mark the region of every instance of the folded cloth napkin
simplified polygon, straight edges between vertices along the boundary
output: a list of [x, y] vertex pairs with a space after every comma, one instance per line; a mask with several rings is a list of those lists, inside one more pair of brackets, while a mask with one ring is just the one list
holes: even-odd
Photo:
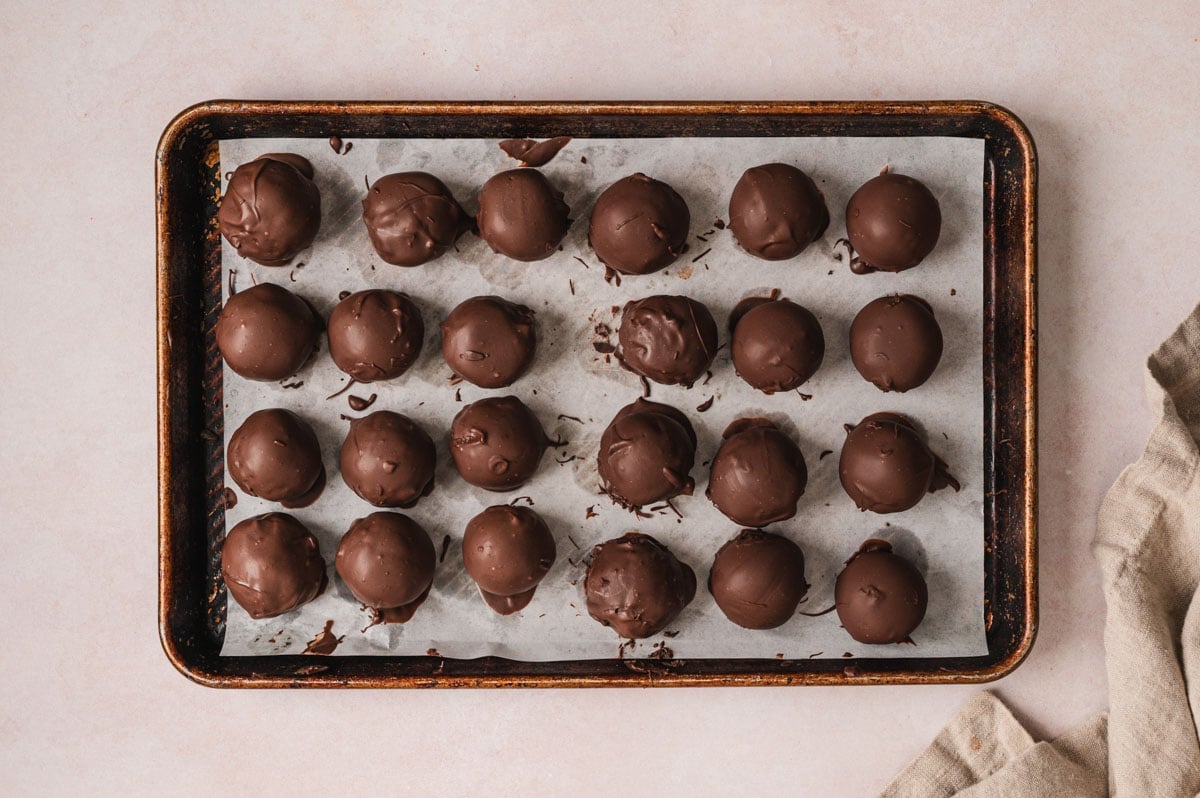
[[976, 695], [920, 756], [899, 775], [883, 796], [1032, 796], [1193, 796], [1200, 793], [1200, 750], [1196, 720], [1200, 715], [1200, 420], [1200, 307], [1148, 358], [1146, 384], [1156, 424], [1141, 458], [1122, 473], [1101, 504], [1093, 550], [1101, 569], [1107, 606], [1105, 645], [1111, 709], [1052, 742], [1036, 742], [990, 692]]

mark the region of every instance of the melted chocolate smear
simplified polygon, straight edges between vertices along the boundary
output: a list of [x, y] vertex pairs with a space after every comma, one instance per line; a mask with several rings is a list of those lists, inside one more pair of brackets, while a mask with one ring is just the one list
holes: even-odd
[[530, 496], [518, 496], [511, 500], [509, 503], [510, 506], [516, 506], [518, 502], [525, 501], [528, 506], [534, 506], [535, 502]]
[[812, 659], [820, 656], [825, 652], [821, 651], [809, 655], [807, 658]]
[[576, 455], [569, 455], [564, 459], [560, 459], [556, 457], [555, 460], [559, 465], [564, 465], [573, 461], [579, 459]]
[[564, 414], [560, 414], [556, 417], [560, 420], [568, 420], [576, 422], [580, 424], [584, 423], [582, 419], [574, 416]]
[[696, 411], [702, 413], [707, 411], [712, 408], [715, 400], [715, 395], [714, 395], [696, 407]]
[[413, 617], [416, 611], [427, 598], [432, 586], [432, 582], [420, 596], [411, 603], [394, 608], [380, 609], [372, 609], [372, 625], [398, 623], [405, 623]]
[[562, 136], [552, 138], [539, 142], [527, 139], [508, 139], [500, 142], [499, 146], [509, 157], [519, 160], [522, 167], [541, 167], [550, 161], [571, 141], [571, 137]]
[[782, 660], [784, 656], [785, 655], [781, 652], [775, 654], [775, 658], [778, 660]]
[[332, 630], [334, 624], [334, 620], [327, 620], [323, 630], [317, 634], [313, 640], [308, 643], [303, 653], [305, 654], [326, 655], [332, 654], [340, 643], [344, 640], [344, 635], [340, 637], [335, 636]]
[[432, 647], [426, 650], [426, 656], [436, 657], [440, 657], [441, 656], [437, 649]]
[[479, 589], [480, 596], [491, 609], [502, 616], [510, 615], [524, 609], [532, 600], [536, 590], [536, 586], [527, 591], [508, 596], [501, 596]]
[[457, 385], [463, 382], [463, 377], [456, 374], [452, 374], [448, 379], [448, 384], [452, 386]]
[[329, 138], [329, 145], [336, 154], [340, 154], [343, 144], [343, 140], [338, 136], [334, 135]]
[[594, 331], [597, 336], [604, 337], [609, 337], [612, 332], [611, 328], [607, 324], [599, 323], [594, 327]]
[[439, 558], [439, 563], [444, 563], [451, 542], [451, 538], [448, 534], [443, 536]]
[[843, 659], [844, 658], [850, 658], [854, 655], [850, 652], [845, 652], [841, 655]]
[[636, 640], [632, 639], [624, 640], [619, 643], [617, 655], [617, 659], [624, 659], [626, 649], [636, 647]]
[[608, 283], [613, 284], [617, 287], [621, 287], [621, 277], [620, 273], [605, 265], [605, 271], [604, 280]]
[[238, 501], [236, 493], [229, 487], [224, 487], [222, 495], [224, 508], [228, 510], [234, 508]]
[[326, 397], [326, 401], [332, 399], [344, 393], [358, 382], [352, 378], [348, 380], [347, 384], [334, 393]]
[[846, 666], [843, 670], [843, 674], [848, 677], [855, 677], [860, 674], [860, 670], [858, 666], [854, 665], [849, 665], [851, 666]]
[[705, 380], [701, 383], [703, 387], [703, 385], [707, 385], [712, 378], [713, 374], [711, 370], [706, 372]]
[[710, 247], [692, 259], [692, 263], [696, 263], [712, 251], [712, 248]]
[[654, 644], [652, 652], [648, 655], [650, 659], [657, 660], [667, 660], [674, 659], [674, 654], [672, 649], [663, 642]]
[[640, 382], [642, 383], [643, 389], [643, 398], [649, 398], [651, 394], [651, 387], [649, 382], [647, 378], [643, 375], [639, 375]]
[[349, 395], [347, 400], [351, 409], [355, 411], [360, 412], [370, 407], [377, 400], [377, 394], [372, 393], [369, 398], [364, 399], [355, 395]]
[[819, 455], [819, 460], [823, 460], [827, 456], [834, 452], [831, 450], [822, 450]]
[[596, 341], [592, 343], [596, 352], [603, 354], [611, 354], [616, 351], [616, 347], [609, 341]]
[[291, 383], [281, 383], [281, 388], [286, 389], [296, 389], [300, 388], [305, 384], [303, 380], [299, 380]]
[[338, 293], [338, 300], [341, 301], [345, 299], [351, 295], [351, 291], [344, 290]]
[[590, 269], [589, 264], [585, 260], [578, 256], [574, 256], [574, 259], [581, 263], [585, 269]]
[[352, 417], [344, 414], [339, 414], [339, 419], [341, 420], [348, 421], [352, 421], [356, 420]]
[[327, 478], [323, 465], [316, 480], [306, 493], [293, 499], [285, 500], [280, 502], [282, 506], [288, 509], [299, 509], [310, 506], [319, 498], [326, 486]]
[[586, 508], [585, 515], [585, 519], [590, 519], [598, 516], [599, 514], [595, 512], [595, 504]]

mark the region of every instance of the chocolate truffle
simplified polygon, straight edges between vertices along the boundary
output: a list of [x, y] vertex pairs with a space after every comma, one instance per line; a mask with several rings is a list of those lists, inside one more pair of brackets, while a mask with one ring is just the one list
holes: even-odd
[[525, 506], [496, 505], [486, 509], [468, 522], [462, 544], [464, 568], [478, 586], [481, 595], [487, 605], [500, 615], [509, 615], [522, 609], [530, 603], [537, 587], [556, 560], [556, 545], [549, 528], [538, 513]]
[[302, 367], [316, 348], [322, 322], [306, 301], [282, 287], [271, 283], [261, 283], [230, 296], [218, 318], [215, 331], [218, 349], [230, 369], [244, 378], [259, 381], [281, 380], [292, 375]]
[[694, 599], [696, 587], [695, 572], [686, 564], [681, 562], [654, 537], [631, 531], [621, 537], [607, 541], [594, 547], [584, 583], [588, 613], [595, 620], [614, 629], [620, 637], [633, 639], [649, 637], [663, 630]]
[[326, 582], [325, 566], [316, 538], [296, 518], [284, 513], [268, 513], [241, 521], [227, 533], [222, 550], [222, 576], [229, 593], [252, 617], [257, 619], [277, 616], [294, 609], [317, 597], [324, 589]]
[[690, 224], [690, 213], [684, 200], [668, 185], [639, 172], [611, 184], [597, 199], [590, 220], [589, 241], [599, 259], [610, 269], [626, 274], [646, 274], [661, 270], [671, 263], [684, 251]]
[[517, 488], [533, 476], [545, 450], [550, 442], [537, 418], [527, 406], [514, 396], [484, 398], [466, 406], [452, 419], [450, 449], [456, 467], [463, 479], [472, 485], [494, 491], [505, 491]]
[[511, 385], [527, 370], [535, 354], [536, 338], [533, 311], [526, 306], [513, 303], [496, 296], [479, 296], [468, 299], [457, 306], [441, 324], [443, 358], [452, 371], [471, 383], [484, 388], [499, 388]]
[[868, 539], [853, 555], [837, 578], [835, 589], [835, 607], [843, 628], [857, 641], [869, 644], [884, 644], [905, 642], [925, 617], [928, 599], [927, 585], [919, 571], [906, 559], [892, 552], [892, 545], [884, 540]]
[[729, 227], [740, 246], [754, 256], [768, 260], [784, 260], [798, 255], [825, 232], [830, 220], [823, 196], [811, 178], [801, 170], [786, 164], [772, 163], [747, 169], [735, 186], [729, 202]]
[[841, 453], [839, 471], [842, 486], [860, 509], [882, 514], [904, 511], [916, 505], [924, 495], [949, 486], [959, 490], [959, 483], [948, 473], [946, 464], [931, 451], [911, 420], [901, 414], [877, 413], [866, 417], [856, 426], [846, 425], [847, 435]]
[[623, 311], [618, 336], [621, 361], [634, 372], [661, 384], [682, 384], [689, 388], [711, 365], [717, 349], [717, 325], [705, 304], [683, 296], [656, 295], [627, 303]]
[[313, 242], [319, 230], [321, 219], [320, 193], [313, 180], [314, 172], [310, 161], [298, 155], [282, 153], [264, 155], [253, 161], [238, 167], [228, 181], [218, 212], [219, 231], [235, 248], [241, 256], [266, 266], [284, 266]]
[[598, 459], [598, 468], [605, 492], [619, 505], [633, 509], [680, 495], [692, 495], [694, 482], [689, 473], [694, 464], [697, 440], [693, 427], [684, 414], [675, 408], [639, 398], [618, 412], [602, 434]]
[[355, 520], [341, 540], [337, 549], [335, 565], [338, 574], [355, 597], [370, 609], [381, 612], [378, 619], [388, 622], [405, 622], [428, 596], [433, 581], [437, 558], [433, 543], [425, 530], [417, 523], [405, 515], [389, 512], [375, 512], [366, 517]]
[[753, 387], [768, 394], [796, 389], [813, 376], [823, 361], [825, 345], [822, 329], [815, 315], [802, 306], [785, 299], [748, 298], [739, 303], [731, 313], [730, 326], [732, 335], [731, 356], [737, 374]]
[[412, 267], [426, 263], [444, 254], [470, 225], [470, 219], [443, 182], [434, 176], [423, 172], [403, 172], [384, 176], [373, 184], [362, 202], [363, 220], [375, 250], [384, 261], [393, 265]]
[[336, 305], [329, 318], [328, 329], [330, 353], [337, 367], [358, 382], [366, 383], [398, 377], [411, 367], [420, 354], [424, 336], [424, 325], [419, 310], [407, 295], [383, 289], [372, 289], [351, 294]]
[[737, 524], [752, 527], [761, 527], [771, 523], [788, 519], [795, 515], [799, 498], [803, 495], [808, 479], [806, 463], [798, 446], [769, 420], [760, 418], [740, 418], [731, 423], [723, 434], [724, 440], [712, 462], [707, 495], [718, 509]]
[[786, 623], [794, 614], [798, 605], [807, 593], [808, 585], [805, 579], [803, 554], [799, 546], [787, 538], [755, 529], [742, 529], [739, 534], [720, 548], [715, 557], [709, 578], [709, 589], [721, 611], [734, 623], [748, 629], [771, 629]]
[[429, 435], [410, 418], [394, 412], [382, 410], [352, 420], [340, 453], [340, 471], [347, 486], [363, 499], [377, 506], [409, 508], [433, 490], [436, 461], [435, 444]]
[[924, 384], [936, 369], [943, 351], [943, 335], [929, 303], [918, 297], [906, 294], [879, 298], [869, 303], [857, 314], [850, 328], [850, 345], [853, 364], [862, 377], [884, 391], [904, 392]]
[[925, 185], [910, 176], [886, 172], [866, 182], [851, 196], [846, 209], [846, 225], [849, 242], [858, 255], [852, 263], [859, 272], [879, 271], [898, 272], [915, 267], [934, 249], [940, 235], [941, 213], [937, 200]]
[[520, 168], [500, 173], [487, 180], [479, 192], [477, 222], [479, 235], [494, 251], [520, 261], [538, 261], [553, 254], [565, 236], [571, 223], [568, 206], [563, 199], [563, 193], [554, 187], [541, 172], [530, 168]]
[[309, 424], [289, 410], [274, 408], [253, 412], [230, 437], [226, 462], [228, 473], [240, 488], [248, 495], [282, 503], [285, 507], [294, 508], [308, 506], [318, 498], [325, 485], [326, 477], [317, 436]]

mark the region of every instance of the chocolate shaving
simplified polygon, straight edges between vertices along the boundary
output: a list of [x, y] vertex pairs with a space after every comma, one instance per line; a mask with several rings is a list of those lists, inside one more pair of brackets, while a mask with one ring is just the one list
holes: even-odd
[[573, 282], [573, 280], [569, 279], [568, 281], [569, 285], [569, 289], [572, 296], [576, 295], [575, 294], [575, 290]]
[[302, 380], [290, 383], [281, 383], [281, 388], [286, 389], [296, 389], [300, 388], [306, 383]]
[[574, 421], [580, 424], [584, 423], [580, 418], [573, 416], [564, 414], [560, 414], [556, 417], [560, 420], [567, 420]]
[[692, 263], [696, 263], [712, 251], [711, 247], [710, 247], [692, 259]]
[[352, 410], [360, 412], [370, 407], [377, 400], [377, 394], [372, 393], [369, 398], [365, 399], [355, 395], [348, 395], [348, 403]]
[[715, 399], [715, 395], [711, 396], [705, 401], [696, 407], [697, 412], [703, 413], [711, 409], [714, 403]]
[[822, 450], [819, 455], [819, 460], [823, 460], [827, 456], [834, 452], [831, 450]]
[[449, 534], [445, 534], [443, 538], [441, 545], [439, 559], [439, 563], [444, 563], [447, 554], [451, 543], [451, 538]]
[[575, 260], [579, 262], [583, 265], [585, 269], [589, 269], [590, 267], [588, 263], [585, 260], [578, 256], [573, 256]]

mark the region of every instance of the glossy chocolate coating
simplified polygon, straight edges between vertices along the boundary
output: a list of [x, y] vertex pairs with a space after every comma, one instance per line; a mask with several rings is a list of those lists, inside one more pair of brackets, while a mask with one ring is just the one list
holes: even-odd
[[470, 226], [470, 219], [443, 182], [434, 176], [423, 172], [405, 172], [383, 176], [371, 186], [362, 202], [364, 223], [376, 252], [388, 264], [411, 267], [426, 263], [444, 254]]
[[533, 311], [526, 306], [513, 303], [496, 296], [477, 296], [458, 304], [441, 325], [443, 358], [452, 371], [471, 383], [484, 388], [498, 388], [510, 386], [529, 368], [536, 350], [536, 336]]
[[542, 517], [529, 507], [502, 504], [487, 508], [468, 522], [462, 544], [464, 568], [476, 583], [485, 602], [499, 615], [511, 615], [529, 604], [538, 585], [556, 561], [556, 546], [553, 536]]
[[499, 173], [485, 182], [478, 195], [479, 208], [476, 220], [480, 237], [496, 252], [521, 261], [537, 261], [548, 257], [555, 252], [570, 227], [569, 208], [563, 199], [563, 193], [552, 185], [541, 172], [530, 168], [520, 168]]
[[318, 440], [311, 426], [301, 418], [288, 410], [275, 408], [252, 412], [230, 438], [225, 465], [229, 475], [246, 494], [281, 503], [291, 507], [301, 507], [313, 503], [325, 485], [325, 474]]
[[839, 471], [842, 486], [860, 509], [883, 514], [904, 511], [916, 505], [927, 494], [948, 486], [959, 489], [959, 483], [948, 473], [946, 464], [932, 452], [909, 418], [891, 413], [877, 413], [866, 417], [856, 426], [847, 425], [847, 436], [841, 452]]
[[375, 506], [409, 508], [433, 490], [436, 461], [436, 447], [430, 436], [410, 418], [391, 411], [381, 410], [351, 421], [340, 455], [340, 470], [345, 483], [358, 495]]
[[411, 367], [421, 352], [424, 335], [424, 324], [418, 308], [407, 295], [383, 289], [373, 289], [354, 293], [339, 302], [331, 313], [328, 324], [330, 354], [338, 368], [360, 383], [392, 379], [401, 375]]
[[889, 542], [869, 538], [853, 556], [837, 578], [835, 589], [835, 607], [843, 628], [857, 641], [869, 644], [887, 644], [907, 641], [926, 615], [928, 595], [926, 582], [918, 570], [907, 560], [893, 552]]
[[724, 440], [712, 462], [707, 495], [718, 509], [737, 524], [752, 527], [759, 527], [793, 517], [807, 484], [807, 467], [799, 447], [770, 421], [760, 418], [743, 418], [733, 421], [723, 434]]
[[856, 252], [862, 270], [898, 272], [917, 266], [934, 248], [940, 235], [941, 213], [937, 200], [924, 184], [909, 176], [887, 172], [868, 181], [851, 196], [846, 209], [846, 225], [849, 242]]
[[454, 417], [451, 428], [450, 451], [456, 467], [463, 479], [472, 485], [494, 491], [505, 491], [517, 488], [533, 476], [549, 442], [538, 419], [527, 406], [514, 396], [484, 398], [465, 407]]
[[695, 573], [687, 564], [681, 562], [664, 546], [654, 538], [637, 532], [632, 532], [594, 547], [584, 583], [588, 613], [595, 620], [614, 629], [620, 637], [633, 639], [649, 637], [664, 630], [694, 598], [696, 587]]
[[221, 234], [235, 247], [240, 255], [266, 266], [284, 266], [315, 240], [321, 221], [321, 205], [320, 192], [312, 179], [314, 174], [311, 162], [295, 154], [282, 153], [264, 155], [237, 168], [228, 182], [218, 210], [218, 221]]
[[796, 389], [813, 376], [823, 362], [825, 343], [821, 326], [814, 314], [802, 306], [785, 299], [749, 298], [739, 303], [731, 314], [730, 325], [732, 335], [731, 356], [737, 374], [750, 385], [768, 394]]
[[705, 304], [683, 296], [656, 295], [627, 303], [622, 314], [618, 336], [621, 361], [634, 372], [661, 384], [682, 384], [689, 387], [710, 367], [717, 350], [717, 325]]
[[228, 299], [218, 318], [215, 331], [218, 349], [230, 369], [246, 379], [265, 381], [281, 380], [294, 374], [306, 363], [316, 347], [321, 329], [321, 321], [306, 301], [284, 288], [271, 283], [261, 283], [234, 294]]
[[639, 398], [619, 411], [602, 434], [598, 458], [598, 470], [606, 493], [620, 506], [635, 509], [682, 494], [691, 496], [695, 483], [689, 473], [695, 462], [696, 436], [692, 425], [683, 413], [673, 407]]
[[268, 513], [243, 520], [228, 531], [222, 550], [222, 576], [230, 596], [255, 619], [274, 617], [299, 607], [318, 596], [326, 584], [325, 566], [316, 538], [296, 518], [284, 513]]
[[879, 298], [869, 303], [857, 314], [850, 328], [850, 345], [852, 362], [862, 377], [884, 391], [906, 392], [925, 383], [936, 369], [943, 351], [943, 336], [930, 305], [919, 297], [903, 294]]
[[684, 200], [671, 186], [640, 173], [635, 173], [612, 184], [597, 198], [590, 221], [589, 241], [599, 259], [609, 268], [625, 274], [647, 274], [663, 269], [675, 260], [684, 250], [690, 226], [690, 213]]
[[736, 184], [730, 199], [728, 225], [739, 245], [753, 256], [768, 260], [784, 260], [798, 255], [825, 232], [830, 220], [823, 196], [811, 178], [801, 170], [786, 164], [772, 163], [749, 168]]
[[437, 558], [434, 546], [428, 534], [417, 522], [402, 514], [390, 512], [376, 512], [354, 521], [340, 542], [336, 552], [335, 565], [338, 574], [356, 598], [370, 609], [382, 610], [402, 607], [413, 610], [427, 595], [433, 581]]
[[721, 611], [734, 623], [747, 629], [771, 629], [786, 623], [793, 615], [808, 589], [804, 571], [804, 556], [799, 546], [786, 537], [754, 529], [743, 529], [734, 538], [723, 545], [716, 554], [709, 577], [709, 589]]

